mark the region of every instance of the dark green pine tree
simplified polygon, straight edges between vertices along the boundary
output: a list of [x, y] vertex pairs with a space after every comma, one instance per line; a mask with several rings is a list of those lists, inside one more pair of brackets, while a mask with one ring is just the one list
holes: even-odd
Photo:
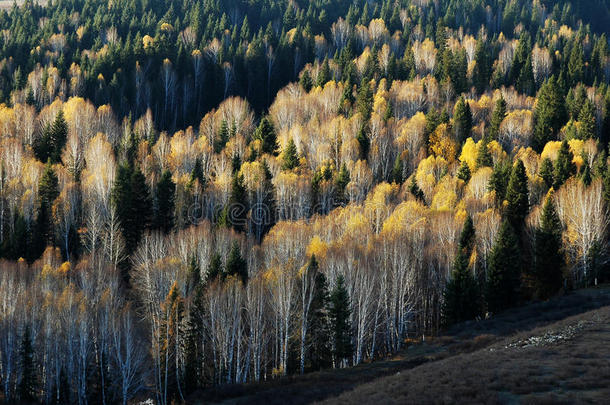
[[223, 267], [221, 255], [217, 252], [214, 252], [211, 257], [210, 262], [206, 271], [206, 283], [210, 283], [214, 281], [223, 274]]
[[489, 256], [488, 272], [485, 295], [488, 310], [493, 313], [498, 313], [516, 304], [519, 300], [521, 256], [519, 248], [519, 241], [511, 224], [505, 219], [500, 228], [497, 238]]
[[562, 225], [559, 217], [556, 211], [551, 195], [548, 195], [544, 204], [539, 226], [535, 232], [535, 258], [533, 279], [536, 296], [542, 299], [547, 299], [554, 295], [563, 286], [563, 276], [562, 271], [563, 267], [562, 242]]
[[542, 86], [538, 93], [536, 106], [534, 112], [534, 133], [532, 141], [532, 146], [534, 150], [540, 153], [548, 141], [554, 140], [556, 135], [567, 121], [567, 113], [565, 105], [565, 101], [560, 88], [555, 78], [551, 76]]
[[553, 186], [554, 180], [554, 169], [552, 161], [547, 157], [542, 160], [539, 172], [539, 176], [543, 179], [547, 187], [550, 188]]
[[570, 82], [570, 87], [576, 86], [579, 83], [583, 81], [584, 77], [584, 54], [582, 46], [576, 39], [570, 53], [568, 64], [568, 75]]
[[490, 139], [494, 140], [498, 139], [500, 127], [502, 123], [506, 116], [507, 110], [507, 105], [502, 95], [497, 101], [492, 116], [489, 130], [487, 135]]
[[174, 225], [175, 193], [176, 186], [172, 179], [171, 171], [165, 169], [157, 185], [155, 192], [156, 205], [155, 226], [156, 228], [161, 230], [165, 233], [170, 232]]
[[245, 232], [247, 224], [248, 204], [247, 191], [244, 182], [244, 178], [243, 174], [235, 174], [232, 179], [231, 192], [228, 203], [223, 211], [219, 220], [219, 223], [227, 227], [231, 227], [238, 232]]
[[592, 175], [590, 167], [586, 161], [586, 159], [583, 168], [581, 169], [581, 173], [580, 177], [582, 182], [588, 187], [591, 183], [593, 179], [592, 180]]
[[247, 264], [246, 260], [242, 257], [240, 248], [238, 242], [234, 241], [231, 247], [231, 249], [227, 258], [225, 269], [224, 277], [231, 276], [239, 277], [244, 284], [248, 281], [248, 275]]
[[321, 66], [320, 67], [316, 80], [316, 85], [322, 87], [329, 81], [331, 80], [331, 72], [330, 70], [328, 58], [325, 58]]
[[356, 100], [356, 109], [362, 116], [365, 123], [370, 119], [373, 107], [374, 96], [373, 91], [368, 81], [363, 80], [360, 86]]
[[523, 162], [519, 159], [513, 167], [509, 180], [506, 192], [506, 202], [504, 212], [505, 216], [512, 226], [515, 232], [519, 235], [524, 227], [526, 217], [529, 212], [529, 200], [528, 179]]
[[368, 133], [368, 125], [365, 123], [361, 125], [361, 126], [356, 138], [358, 142], [359, 146], [359, 158], [362, 160], [367, 160], [370, 147], [370, 139]]
[[469, 266], [469, 261], [474, 247], [475, 237], [475, 232], [472, 219], [469, 214], [466, 220], [460, 236], [458, 250], [450, 280], [446, 284], [443, 294], [443, 304], [442, 311], [444, 325], [449, 326], [458, 322], [473, 319], [480, 314], [480, 294], [476, 279]]
[[500, 161], [494, 166], [493, 170], [488, 186], [489, 191], [494, 191], [495, 195], [496, 203], [499, 204], [505, 199], [507, 186], [508, 184], [511, 172], [511, 166], [509, 161]]
[[282, 164], [281, 166], [282, 170], [291, 170], [299, 166], [299, 160], [296, 146], [292, 138], [290, 138], [282, 154]]
[[260, 123], [255, 132], [254, 138], [260, 140], [262, 145], [262, 152], [276, 156], [279, 148], [277, 141], [276, 133], [273, 124], [269, 118], [266, 116], [261, 119]]
[[348, 197], [346, 194], [346, 188], [350, 181], [350, 174], [345, 163], [343, 163], [338, 173], [337, 173], [334, 181], [335, 185], [335, 189], [334, 198], [335, 200], [333, 205], [338, 206], [344, 205], [348, 203]]
[[573, 161], [574, 157], [569, 147], [568, 142], [564, 140], [561, 145], [555, 165], [554, 170], [554, 188], [557, 189], [563, 185], [567, 179], [576, 173], [576, 167]]
[[24, 403], [35, 402], [36, 400], [37, 383], [36, 378], [36, 372], [34, 360], [34, 349], [29, 325], [26, 325], [23, 335], [19, 353], [21, 373], [21, 378], [18, 385], [18, 393], [20, 401]]
[[307, 92], [311, 91], [311, 90], [313, 86], [313, 81], [309, 72], [309, 70], [304, 70], [304, 71], [300, 78], [299, 83], [303, 89]]
[[350, 313], [351, 313], [349, 296], [345, 284], [344, 276], [339, 275], [337, 279], [337, 283], [330, 296], [330, 308], [329, 313], [330, 317], [333, 347], [333, 354], [335, 367], [340, 367], [348, 362], [353, 353], [353, 346], [351, 340], [351, 334]]
[[578, 120], [580, 124], [578, 132], [578, 138], [584, 140], [594, 138], [596, 138], [596, 127], [595, 108], [592, 102], [587, 99], [583, 105], [578, 116]]
[[64, 116], [63, 110], [59, 110], [51, 127], [50, 134], [50, 156], [52, 162], [56, 163], [61, 162], [61, 157], [62, 151], [66, 143], [68, 134], [68, 127], [66, 122]]
[[[130, 254], [134, 252], [145, 229], [149, 226], [152, 215], [152, 203], [148, 186], [144, 175], [139, 168], [133, 168], [127, 165], [121, 165], [118, 169], [115, 181], [111, 195], [114, 208], [119, 218], [124, 239], [127, 253]], [[128, 281], [128, 275], [124, 273], [125, 280]]]
[[473, 83], [478, 93], [480, 94], [484, 92], [489, 84], [491, 73], [490, 52], [486, 45], [485, 41], [479, 39], [475, 52], [475, 66], [473, 74]]
[[423, 192], [419, 187], [416, 180], [415, 175], [413, 175], [411, 179], [411, 182], [409, 186], [409, 192], [419, 201], [424, 204], [425, 204], [425, 196]]
[[473, 119], [469, 103], [465, 101], [463, 95], [457, 102], [455, 107], [453, 121], [453, 125], [455, 132], [456, 140], [461, 144], [469, 137], [471, 132], [473, 123]]
[[318, 263], [313, 254], [308, 265], [315, 270], [314, 287], [314, 293], [310, 308], [308, 324], [309, 326], [306, 338], [306, 345], [308, 348], [308, 359], [306, 366], [306, 371], [317, 371], [321, 369], [327, 368], [332, 365], [332, 350], [330, 338], [331, 334], [329, 318], [329, 296], [328, 287], [325, 275], [318, 270]]
[[486, 137], [481, 140], [480, 146], [478, 147], [476, 161], [476, 168], [487, 167], [493, 167], [493, 158], [489, 150], [488, 145], [488, 140]]
[[35, 229], [31, 236], [32, 240], [31, 248], [28, 253], [28, 259], [32, 261], [38, 258], [44, 251], [47, 245], [53, 245], [54, 241], [54, 232], [52, 214], [52, 207], [54, 202], [59, 195], [59, 185], [57, 176], [52, 167], [49, 159], [46, 165], [39, 183], [38, 208], [38, 214], [36, 218]]
[[471, 176], [471, 172], [469, 166], [466, 161], [463, 161], [460, 166], [457, 173], [457, 178], [462, 180], [466, 183], [470, 180]]
[[215, 153], [220, 153], [224, 148], [229, 139], [229, 130], [227, 122], [223, 119], [217, 136], [214, 142], [214, 149]]

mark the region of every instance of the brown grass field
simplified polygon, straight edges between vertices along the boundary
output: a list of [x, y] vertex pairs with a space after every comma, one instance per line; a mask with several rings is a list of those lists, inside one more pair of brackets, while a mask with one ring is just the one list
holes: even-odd
[[331, 370], [256, 384], [223, 387], [196, 393], [188, 403], [267, 404], [306, 404], [311, 403], [346, 404], [515, 404], [610, 403], [610, 286], [605, 288], [576, 291], [548, 302], [532, 304], [512, 310], [488, 320], [467, 322], [447, 331], [443, 336], [410, 345], [406, 350], [392, 358], [341, 370]]

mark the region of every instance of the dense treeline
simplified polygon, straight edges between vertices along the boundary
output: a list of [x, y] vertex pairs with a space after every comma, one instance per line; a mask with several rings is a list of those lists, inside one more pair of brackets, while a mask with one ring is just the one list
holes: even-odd
[[610, 135], [610, 53], [604, 31], [608, 17], [608, 2], [597, 1], [594, 16], [577, 1], [427, 1], [341, 2], [207, 1], [195, 2], [56, 2], [44, 7], [29, 3], [1, 14], [4, 101], [0, 108], [0, 401], [125, 403], [141, 392], [161, 404], [184, 400], [196, 389], [213, 385], [256, 381], [332, 367], [347, 367], [400, 351], [407, 337], [433, 333], [456, 322], [492, 315], [530, 299], [548, 299], [560, 291], [609, 280], [608, 257], [610, 186], [607, 145]]

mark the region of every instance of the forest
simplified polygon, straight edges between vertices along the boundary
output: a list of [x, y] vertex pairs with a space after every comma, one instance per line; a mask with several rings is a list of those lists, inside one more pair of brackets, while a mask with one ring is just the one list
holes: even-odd
[[158, 404], [182, 403], [199, 390], [230, 384], [253, 383], [330, 368], [344, 368], [387, 357], [403, 348], [409, 338], [433, 335], [458, 322], [485, 318], [532, 300], [545, 300], [569, 290], [609, 282], [610, 169], [607, 162], [610, 137], [610, 0], [289, 0], [59, 0], [40, 3], [28, 0], [0, 12], [0, 353], [0, 403], [113, 404], [149, 399]]

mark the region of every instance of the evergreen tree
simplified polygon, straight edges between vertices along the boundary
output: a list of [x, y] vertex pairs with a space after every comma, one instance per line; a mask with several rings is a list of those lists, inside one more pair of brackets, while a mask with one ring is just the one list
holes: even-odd
[[469, 267], [469, 260], [473, 252], [475, 240], [475, 232], [471, 216], [469, 215], [466, 220], [459, 241], [458, 250], [450, 280], [446, 284], [443, 294], [443, 304], [442, 311], [444, 324], [448, 326], [458, 322], [475, 318], [480, 312], [480, 297], [479, 290], [476, 279]]
[[462, 180], [466, 183], [470, 180], [471, 176], [471, 172], [469, 167], [466, 161], [463, 161], [461, 164], [459, 169], [457, 173], [457, 178]]
[[362, 115], [364, 122], [368, 122], [372, 113], [374, 96], [373, 91], [368, 81], [363, 80], [360, 86], [357, 97], [356, 102], [356, 110]]
[[224, 148], [229, 139], [229, 131], [227, 122], [223, 119], [217, 136], [214, 142], [214, 149], [215, 153], [220, 153]]
[[34, 351], [30, 328], [29, 325], [26, 325], [23, 335], [19, 354], [20, 358], [21, 378], [18, 387], [19, 400], [24, 403], [36, 401], [36, 388], [37, 384], [36, 379], [36, 372], [34, 360]]
[[232, 179], [231, 188], [231, 192], [228, 203], [224, 210], [223, 209], [222, 217], [219, 222], [224, 226], [231, 227], [238, 232], [244, 232], [247, 226], [248, 202], [247, 191], [244, 182], [244, 178], [243, 174], [235, 174]]
[[54, 171], [49, 160], [46, 165], [39, 183], [38, 208], [38, 214], [36, 218], [35, 228], [31, 235], [32, 239], [32, 246], [28, 253], [28, 260], [32, 261], [38, 258], [44, 251], [46, 246], [54, 243], [53, 211], [52, 208], [54, 202], [59, 195], [59, 184], [57, 176]]
[[498, 313], [516, 304], [519, 298], [520, 278], [520, 268], [521, 258], [518, 239], [512, 226], [506, 219], [501, 226], [495, 243], [489, 256], [488, 275], [486, 290], [486, 299], [488, 310], [493, 313]]
[[309, 72], [309, 70], [304, 70], [304, 71], [300, 78], [299, 83], [303, 89], [307, 92], [310, 92], [313, 86], [313, 81]]
[[458, 101], [455, 108], [454, 113], [454, 125], [456, 140], [461, 144], [469, 137], [471, 132], [473, 123], [473, 119], [469, 103], [465, 101], [463, 95]]
[[573, 161], [574, 157], [569, 147], [568, 142], [564, 140], [561, 145], [555, 165], [554, 172], [554, 188], [557, 189], [563, 185], [567, 179], [576, 173], [576, 167]]
[[476, 89], [479, 94], [483, 93], [486, 89], [489, 83], [491, 74], [490, 52], [483, 40], [478, 40], [476, 49], [475, 50], [475, 66], [473, 74], [473, 81]]
[[[139, 168], [135, 168], [125, 165], [120, 165], [118, 169], [111, 195], [113, 204], [119, 219], [127, 253], [130, 254], [135, 251], [142, 235], [149, 224], [152, 214], [152, 203], [148, 186], [144, 175]], [[128, 281], [128, 275], [124, 274], [125, 280]]]
[[316, 81], [316, 85], [320, 87], [324, 87], [324, 86], [327, 82], [331, 80], [331, 75], [328, 58], [325, 58], [321, 66], [320, 67]]
[[534, 112], [534, 119], [535, 123], [532, 144], [533, 149], [540, 153], [543, 149], [547, 142], [553, 140], [555, 136], [563, 126], [567, 120], [567, 114], [565, 106], [565, 101], [560, 88], [555, 78], [551, 77], [543, 85], [538, 93], [536, 106]]
[[412, 176], [410, 185], [409, 186], [409, 192], [419, 201], [425, 204], [425, 196], [423, 192], [419, 187], [416, 180], [415, 176]]
[[51, 127], [50, 136], [50, 155], [51, 161], [55, 163], [61, 162], [61, 157], [62, 151], [66, 143], [68, 132], [68, 127], [66, 122], [64, 116], [63, 110], [60, 109]]
[[500, 97], [496, 103], [495, 108], [492, 115], [490, 126], [488, 133], [489, 138], [494, 140], [498, 139], [500, 127], [502, 123], [506, 116], [507, 110], [507, 105], [502, 95]]
[[397, 156], [394, 162], [394, 163], [390, 177], [390, 181], [395, 183], [398, 184], [402, 184], [403, 180], [403, 165], [402, 161], [399, 156]]
[[516, 233], [519, 235], [525, 224], [525, 219], [529, 211], [529, 201], [528, 180], [523, 162], [519, 159], [513, 167], [509, 180], [506, 193], [506, 200], [505, 215]]
[[335, 185], [335, 200], [334, 205], [341, 206], [347, 204], [348, 198], [345, 192], [346, 188], [350, 181], [350, 174], [345, 163], [343, 163], [334, 181]]
[[165, 170], [162, 175], [157, 185], [155, 195], [157, 204], [156, 223], [156, 228], [161, 230], [165, 233], [167, 233], [173, 228], [174, 224], [175, 194], [175, 183], [173, 182], [171, 173], [169, 170]]
[[596, 136], [596, 129], [595, 108], [592, 102], [587, 99], [584, 103], [580, 111], [578, 116], [578, 120], [580, 124], [579, 131], [579, 139], [583, 139], [583, 140], [595, 138]]
[[206, 271], [207, 279], [207, 283], [212, 282], [222, 275], [223, 272], [222, 259], [218, 252], [214, 252], [211, 257], [210, 262]]
[[282, 167], [281, 165], [282, 170], [291, 170], [295, 168], [299, 165], [299, 160], [296, 146], [292, 138], [287, 142], [288, 143], [282, 155]]
[[561, 288], [563, 283], [563, 279], [562, 270], [563, 266], [562, 243], [562, 225], [552, 200], [552, 194], [549, 194], [544, 204], [539, 226], [536, 230], [535, 235], [535, 243], [534, 284], [536, 295], [543, 299], [549, 298]]
[[548, 188], [552, 188], [554, 181], [554, 176], [553, 172], [554, 170], [552, 161], [547, 157], [542, 160], [540, 168], [539, 175], [544, 181]]
[[488, 142], [487, 138], [483, 138], [477, 151], [476, 164], [476, 168], [487, 167], [493, 167], [493, 158], [489, 150], [488, 146]]
[[335, 366], [341, 366], [341, 363], [349, 360], [353, 353], [353, 348], [351, 340], [351, 334], [350, 315], [351, 311], [348, 292], [345, 286], [345, 281], [342, 275], [338, 275], [337, 283], [330, 296], [330, 308], [329, 312], [332, 328], [333, 354]]
[[309, 266], [315, 270], [314, 287], [314, 293], [308, 316], [309, 318], [308, 323], [309, 327], [306, 339], [306, 345], [308, 348], [309, 358], [305, 368], [309, 371], [315, 371], [332, 366], [332, 349], [329, 337], [331, 333], [329, 319], [329, 295], [327, 283], [325, 275], [318, 270], [318, 264], [314, 255], [311, 256]]
[[234, 241], [231, 247], [231, 249], [227, 258], [225, 270], [225, 277], [232, 276], [239, 277], [244, 284], [247, 282], [248, 278], [247, 261], [241, 256], [241, 252], [238, 242]]
[[266, 116], [261, 119], [261, 120], [259, 125], [256, 130], [254, 135], [254, 139], [260, 140], [262, 145], [262, 152], [273, 155], [277, 155], [277, 151], [279, 147], [277, 141], [275, 129], [270, 119]]
[[511, 167], [510, 162], [506, 161], [500, 161], [494, 166], [492, 174], [489, 183], [488, 187], [489, 191], [494, 191], [495, 195], [496, 203], [501, 203], [505, 199], [507, 187], [511, 173]]
[[359, 146], [359, 158], [362, 160], [367, 160], [370, 147], [370, 140], [368, 134], [368, 126], [365, 124], [363, 124], [360, 129], [358, 133], [356, 138], [358, 142]]

